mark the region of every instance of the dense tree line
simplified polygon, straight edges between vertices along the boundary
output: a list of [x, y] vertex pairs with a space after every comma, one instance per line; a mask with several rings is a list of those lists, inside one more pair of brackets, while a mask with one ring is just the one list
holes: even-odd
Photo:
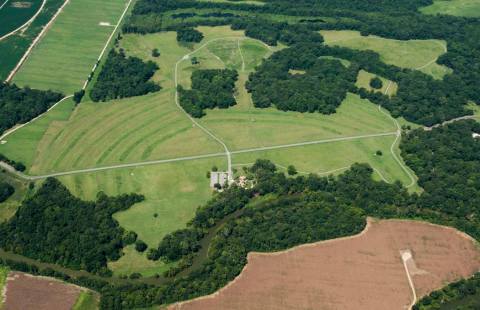
[[118, 52], [113, 48], [108, 55], [107, 59], [89, 95], [93, 101], [104, 101], [121, 98], [144, 95], [151, 92], [155, 92], [161, 89], [160, 86], [149, 80], [159, 67], [153, 61], [144, 62], [140, 59], [136, 57], [127, 57], [122, 49]]
[[81, 269], [95, 273], [108, 274], [107, 265], [107, 260], [118, 260], [123, 246], [122, 239], [124, 231], [112, 217], [113, 213], [127, 209], [133, 204], [143, 200], [142, 196], [134, 194], [115, 197], [107, 197], [104, 193], [99, 193], [95, 202], [87, 202], [74, 197], [57, 179], [49, 178], [43, 184], [36, 194], [24, 201], [14, 216], [7, 222], [0, 224], [0, 248], [46, 262], [53, 263], [74, 269]]
[[[372, 95], [372, 100], [376, 99], [395, 116], [402, 116], [411, 121], [427, 126], [470, 113], [464, 106], [469, 100], [480, 103], [480, 94], [476, 86], [480, 78], [480, 19], [466, 18], [450, 16], [431, 16], [418, 13], [418, 8], [430, 4], [431, 0], [411, 0], [398, 3], [386, 0], [371, 2], [362, 0], [350, 1], [316, 1], [308, 0], [296, 1], [294, 5], [287, 0], [268, 1], [262, 6], [246, 4], [216, 3], [187, 0], [175, 1], [167, 0], [143, 0], [136, 3], [133, 14], [133, 19], [138, 18], [142, 23], [152, 19], [164, 20], [167, 13], [180, 9], [191, 9], [193, 13], [197, 9], [212, 9], [251, 14], [256, 18], [232, 17], [199, 20], [197, 16], [185, 19], [182, 23], [189, 26], [231, 24], [234, 29], [245, 29], [247, 35], [264, 41], [269, 44], [275, 44], [283, 37], [287, 44], [316, 41], [316, 29], [345, 29], [358, 30], [364, 35], [372, 34], [390, 38], [405, 40], [412, 39], [439, 39], [447, 41], [448, 52], [441, 56], [437, 62], [453, 69], [453, 73], [439, 81], [419, 72], [409, 72], [397, 73], [390, 77], [385, 76], [378, 72], [373, 72], [398, 83], [399, 87], [397, 95], [390, 99]], [[299, 25], [275, 22], [267, 18], [268, 14], [278, 14], [295, 16], [314, 17], [322, 16], [317, 22], [299, 23]], [[152, 31], [171, 30], [157, 25]], [[148, 29], [140, 30], [133, 27], [131, 31], [149, 31]]]
[[19, 123], [25, 123], [48, 110], [51, 106], [60, 100], [64, 96], [58, 92], [36, 90], [28, 87], [21, 88], [14, 84], [0, 82], [0, 135], [6, 130]]
[[[315, 112], [326, 114], [334, 113], [336, 109], [346, 97], [347, 91], [352, 91], [358, 74], [358, 66], [344, 67], [339, 60], [319, 59], [315, 50], [307, 50], [303, 47], [284, 50], [275, 54], [261, 65], [256, 72], [252, 73], [246, 86], [252, 94], [252, 99], [255, 107], [264, 108], [272, 106], [284, 111]], [[303, 70], [305, 74], [292, 74], [289, 70]]]
[[0, 203], [5, 201], [6, 200], [12, 195], [13, 195], [15, 191], [14, 187], [10, 184], [6, 182], [0, 182]]
[[181, 86], [178, 87], [179, 97], [180, 104], [185, 111], [194, 117], [198, 118], [205, 115], [204, 109], [212, 109], [216, 107], [221, 108], [227, 108], [236, 104], [236, 101], [234, 95], [235, 83], [238, 78], [238, 74], [236, 70], [224, 69], [208, 69], [204, 70], [197, 70], [192, 73], [191, 81], [192, 83], [191, 89], [185, 89]]
[[196, 43], [200, 42], [203, 38], [203, 34], [199, 31], [195, 29], [191, 28], [182, 28], [178, 30], [177, 29], [177, 34], [176, 38], [178, 42], [192, 42]]
[[[411, 309], [415, 310], [436, 310], [445, 309], [468, 310], [475, 310], [480, 308], [480, 282], [480, 273], [476, 273], [473, 277], [467, 280], [462, 279], [462, 280], [452, 283], [440, 290], [435, 291], [424, 297]], [[455, 308], [452, 307], [454, 303]]]

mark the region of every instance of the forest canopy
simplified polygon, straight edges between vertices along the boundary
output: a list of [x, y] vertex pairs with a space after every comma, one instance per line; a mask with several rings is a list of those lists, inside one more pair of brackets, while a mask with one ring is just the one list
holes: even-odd
[[29, 88], [30, 87], [21, 88], [14, 84], [0, 82], [0, 135], [6, 130], [17, 124], [27, 122], [46, 111], [54, 104], [64, 97], [62, 94], [58, 92], [37, 90]]
[[185, 111], [194, 117], [199, 118], [205, 115], [204, 109], [212, 109], [216, 107], [221, 108], [227, 108], [236, 104], [234, 96], [235, 83], [238, 78], [238, 74], [236, 70], [224, 69], [207, 69], [205, 70], [197, 70], [193, 72], [191, 79], [192, 85], [190, 90], [185, 89], [181, 86], [178, 87], [179, 97], [180, 104]]
[[33, 196], [24, 201], [13, 217], [7, 222], [0, 224], [0, 248], [45, 262], [54, 263], [74, 269], [80, 269], [95, 273], [106, 275], [110, 273], [107, 267], [107, 260], [117, 260], [124, 245], [122, 241], [124, 230], [111, 215], [116, 212], [127, 209], [134, 204], [143, 200], [143, 196], [135, 194], [109, 197], [102, 193], [98, 193], [96, 202], [86, 202], [75, 197], [57, 180], [53, 178], [48, 178]]
[[140, 58], [128, 56], [128, 58], [122, 50], [118, 52], [113, 48], [108, 55], [107, 59], [90, 93], [90, 97], [94, 102], [144, 95], [151, 92], [159, 91], [161, 87], [150, 80], [159, 67], [153, 61], [143, 62]]

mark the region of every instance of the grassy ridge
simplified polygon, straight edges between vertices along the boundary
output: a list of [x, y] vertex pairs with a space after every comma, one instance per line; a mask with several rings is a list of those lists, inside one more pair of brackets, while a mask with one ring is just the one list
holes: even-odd
[[404, 68], [417, 69], [438, 79], [440, 79], [452, 70], [447, 67], [438, 64], [434, 61], [445, 52], [445, 42], [438, 40], [409, 40], [407, 41], [388, 39], [370, 35], [362, 37], [358, 31], [320, 31], [324, 37], [326, 44], [333, 46], [338, 46], [361, 50], [372, 50], [380, 54], [380, 59], [386, 63], [398, 66]]
[[[44, 89], [53, 89], [70, 95], [82, 87], [106, 42], [126, 5], [126, 0], [71, 0], [57, 19], [14, 78], [14, 82], [20, 85], [28, 85], [33, 88]], [[101, 22], [108, 23], [113, 26], [100, 26]]]

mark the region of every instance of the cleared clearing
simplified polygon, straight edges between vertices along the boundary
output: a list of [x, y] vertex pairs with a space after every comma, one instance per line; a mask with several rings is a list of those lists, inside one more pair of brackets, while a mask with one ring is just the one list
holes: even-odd
[[[197, 207], [204, 204], [211, 196], [211, 191], [206, 173], [215, 165], [221, 170], [226, 168], [226, 162], [223, 156], [219, 158], [180, 162], [155, 166], [142, 167], [60, 177], [59, 179], [76, 195], [84, 199], [94, 200], [98, 191], [103, 191], [109, 195], [115, 195], [134, 192], [145, 195], [146, 201], [135, 205], [127, 211], [116, 213], [115, 217], [125, 229], [135, 231], [141, 240], [145, 241], [150, 246], [157, 246], [159, 241], [163, 238], [165, 234], [184, 227], [187, 222], [192, 218]], [[119, 273], [128, 268], [128, 261], [114, 264], [120, 269]], [[138, 255], [129, 255], [131, 260], [139, 260]], [[146, 264], [147, 269], [153, 267]], [[140, 270], [143, 266], [137, 266]]]
[[398, 89], [398, 84], [387, 79], [382, 77], [363, 70], [360, 70], [358, 75], [357, 77], [356, 86], [359, 87], [364, 88], [370, 91], [370, 90], [374, 90], [370, 85], [370, 82], [372, 78], [376, 77], [380, 78], [381, 81], [382, 79], [382, 88], [374, 91], [391, 96], [395, 95]]
[[248, 263], [240, 275], [223, 289], [211, 295], [171, 306], [171, 309], [345, 309], [407, 309], [413, 298], [401, 257], [401, 251], [409, 250], [413, 255], [413, 260], [408, 260], [407, 269], [413, 281], [417, 296], [423, 296], [449, 282], [470, 276], [480, 268], [480, 252], [475, 241], [454, 229], [421, 222], [393, 220], [370, 221], [366, 229], [359, 235], [299, 246], [286, 251], [274, 253], [248, 253]]
[[71, 310], [81, 291], [79, 287], [64, 283], [51, 278], [41, 277], [36, 277], [20, 272], [12, 272], [8, 275], [6, 287], [6, 298], [3, 310], [29, 309], [44, 310]]
[[446, 52], [446, 42], [439, 40], [408, 40], [404, 41], [384, 38], [376, 36], [361, 36], [358, 31], [346, 31], [320, 31], [325, 40], [325, 43], [332, 46], [338, 46], [361, 50], [371, 50], [380, 54], [381, 60], [388, 64], [391, 64], [403, 68], [417, 69], [438, 79], [444, 78], [442, 77], [452, 70], [435, 62], [438, 57]]
[[438, 14], [442, 14], [458, 16], [473, 17], [480, 17], [480, 0], [435, 0], [433, 4], [426, 7], [420, 8], [420, 11], [425, 14], [431, 14], [433, 15]]
[[99, 26], [99, 22], [109, 22], [112, 26], [116, 24], [127, 2], [123, 0], [71, 0], [53, 24], [51, 28], [33, 51], [32, 54], [14, 77], [13, 81], [21, 86], [27, 85], [33, 88], [42, 89], [53, 89], [70, 95], [82, 87], [113, 29], [112, 28]]

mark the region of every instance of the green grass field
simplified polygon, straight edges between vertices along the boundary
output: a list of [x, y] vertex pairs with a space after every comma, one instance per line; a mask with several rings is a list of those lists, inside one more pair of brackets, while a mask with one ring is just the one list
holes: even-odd
[[0, 310], [2, 307], [2, 305], [4, 301], [3, 299], [4, 297], [2, 293], [3, 291], [3, 289], [6, 283], [6, 279], [9, 271], [8, 268], [2, 265], [0, 265]]
[[0, 182], [6, 182], [13, 186], [15, 190], [14, 194], [5, 201], [0, 204], [0, 223], [8, 219], [13, 216], [15, 212], [20, 205], [24, 198], [30, 195], [34, 190], [29, 188], [29, 183], [16, 177], [14, 177], [10, 174], [4, 171], [0, 171]]
[[480, 17], [480, 0], [435, 0], [433, 4], [429, 6], [421, 8], [420, 11], [425, 14], [442, 14], [458, 16], [473, 17]]
[[2, 9], [0, 9], [0, 20], [2, 21], [0, 24], [0, 37], [1, 37], [23, 25], [25, 23], [38, 11], [42, 4], [42, 0], [32, 0], [28, 2], [25, 2], [25, 5], [18, 5], [18, 1], [6, 0], [1, 0], [0, 5], [3, 5]]
[[[14, 78], [14, 82], [22, 86], [27, 85], [33, 88], [44, 89], [53, 89], [68, 94], [81, 89], [90, 72], [126, 5], [126, 0], [71, 0], [43, 38]], [[111, 26], [101, 26], [100, 22], [109, 23]]]
[[394, 65], [404, 68], [417, 69], [438, 79], [444, 78], [442, 77], [452, 70], [447, 67], [440, 65], [435, 62], [438, 57], [446, 52], [446, 42], [438, 40], [411, 40], [405, 41], [382, 38], [377, 36], [361, 36], [358, 31], [321, 31], [327, 45], [338, 46], [361, 50], [372, 50], [380, 54], [381, 60], [388, 64]]
[[98, 298], [93, 292], [89, 291], [82, 291], [79, 296], [75, 304], [74, 305], [72, 310], [94, 310], [98, 309]]
[[[225, 157], [214, 158], [141, 167], [67, 176], [59, 178], [74, 194], [84, 199], [93, 200], [99, 191], [103, 191], [109, 195], [115, 195], [133, 192], [143, 194], [147, 200], [135, 205], [126, 211], [114, 215], [124, 229], [135, 231], [140, 239], [144, 241], [151, 247], [155, 247], [166, 234], [175, 230], [185, 227], [186, 223], [192, 218], [197, 207], [204, 204], [211, 196], [211, 191], [206, 173], [215, 165], [220, 169], [226, 169], [226, 162]], [[109, 265], [116, 274], [129, 274], [133, 272], [140, 272], [146, 276], [161, 272], [167, 268], [160, 262], [155, 263], [147, 260], [145, 255], [140, 255], [132, 248], [127, 248], [124, 255], [120, 260]]]
[[[368, 90], [373, 90], [373, 89], [370, 85], [370, 80], [378, 75], [376, 75], [363, 70], [360, 70], [358, 75], [357, 77], [356, 86], [358, 87], [362, 87]], [[380, 76], [378, 76], [382, 81], [382, 88], [375, 91], [391, 96], [395, 95], [398, 89], [398, 87], [397, 83], [391, 81]]]
[[[5, 80], [23, 56], [32, 42], [42, 30], [42, 29], [51, 19], [64, 2], [64, 0], [48, 0], [40, 13], [26, 30], [22, 30], [22, 32], [18, 32], [1, 41], [0, 42], [0, 66], [0, 80]], [[0, 19], [3, 23], [3, 19]]]

